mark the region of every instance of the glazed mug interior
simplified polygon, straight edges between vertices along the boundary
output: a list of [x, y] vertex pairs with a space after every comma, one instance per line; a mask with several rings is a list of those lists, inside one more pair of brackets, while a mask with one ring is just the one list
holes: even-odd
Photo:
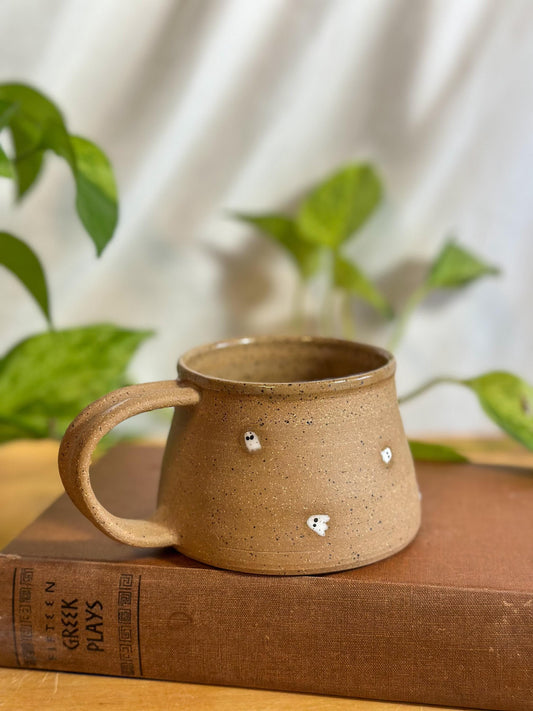
[[190, 350], [179, 360], [178, 369], [181, 379], [213, 387], [214, 381], [220, 381], [227, 386], [233, 384], [237, 386], [316, 383], [323, 381], [332, 381], [329, 385], [350, 385], [356, 380], [371, 383], [393, 375], [395, 367], [394, 357], [385, 350], [364, 344], [336, 339], [300, 338], [247, 338], [222, 342]]

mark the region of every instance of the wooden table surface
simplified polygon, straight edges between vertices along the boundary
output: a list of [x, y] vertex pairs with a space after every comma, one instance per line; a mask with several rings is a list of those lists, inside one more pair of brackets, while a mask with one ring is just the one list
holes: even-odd
[[[434, 711], [435, 707], [268, 691], [134, 679], [127, 679], [55, 672], [47, 672], [0, 668], [0, 709], [31, 711], [92, 711], [106, 708], [119, 710], [148, 709], [152, 711], [175, 709], [182, 711], [210, 709], [216, 711], [280, 711], [285, 708], [294, 711], [390, 711], [405, 710]], [[62, 491], [56, 464], [58, 443], [51, 441], [21, 441], [0, 446], [0, 499], [2, 506], [0, 521], [0, 550], [56, 498]], [[465, 438], [445, 441], [456, 446], [474, 461], [522, 466], [533, 466], [533, 453], [508, 440]]]

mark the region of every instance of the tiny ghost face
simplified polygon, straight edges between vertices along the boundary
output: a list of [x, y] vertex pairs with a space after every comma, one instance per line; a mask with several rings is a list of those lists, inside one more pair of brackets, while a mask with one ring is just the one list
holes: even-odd
[[386, 464], [390, 463], [390, 462], [392, 458], [392, 451], [390, 447], [387, 447], [382, 450], [381, 451], [381, 457], [384, 463]]
[[307, 520], [307, 524], [310, 529], [316, 533], [321, 536], [325, 536], [325, 533], [328, 528], [327, 522], [331, 521], [330, 520], [330, 516], [322, 514], [317, 514], [310, 516]]
[[261, 445], [258, 437], [255, 432], [251, 431], [247, 431], [244, 436], [244, 440], [246, 448], [250, 452], [257, 451], [261, 449]]

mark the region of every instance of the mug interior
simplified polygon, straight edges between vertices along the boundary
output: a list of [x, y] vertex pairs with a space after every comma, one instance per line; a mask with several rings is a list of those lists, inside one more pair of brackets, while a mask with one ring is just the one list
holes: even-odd
[[379, 379], [394, 372], [394, 357], [385, 350], [369, 345], [335, 339], [303, 337], [299, 338], [250, 338], [224, 342], [198, 348], [186, 353], [179, 361], [180, 376], [194, 380], [203, 379], [244, 384], [285, 384], [308, 383], [320, 381], [343, 381], [349, 378]]

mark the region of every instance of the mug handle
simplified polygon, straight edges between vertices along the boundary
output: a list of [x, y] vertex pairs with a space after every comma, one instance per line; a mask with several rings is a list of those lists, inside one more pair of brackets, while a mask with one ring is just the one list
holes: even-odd
[[174, 545], [178, 542], [176, 533], [169, 529], [162, 519], [162, 512], [159, 508], [149, 520], [121, 518], [111, 514], [98, 500], [93, 490], [90, 479], [90, 466], [93, 453], [100, 439], [122, 421], [135, 415], [161, 408], [180, 406], [192, 406], [200, 401], [200, 393], [194, 388], [174, 380], [127, 386], [116, 390], [95, 401], [82, 411], [67, 429], [60, 445], [58, 459], [59, 471], [65, 490], [79, 510], [102, 531], [117, 541], [138, 547], [162, 547]]

